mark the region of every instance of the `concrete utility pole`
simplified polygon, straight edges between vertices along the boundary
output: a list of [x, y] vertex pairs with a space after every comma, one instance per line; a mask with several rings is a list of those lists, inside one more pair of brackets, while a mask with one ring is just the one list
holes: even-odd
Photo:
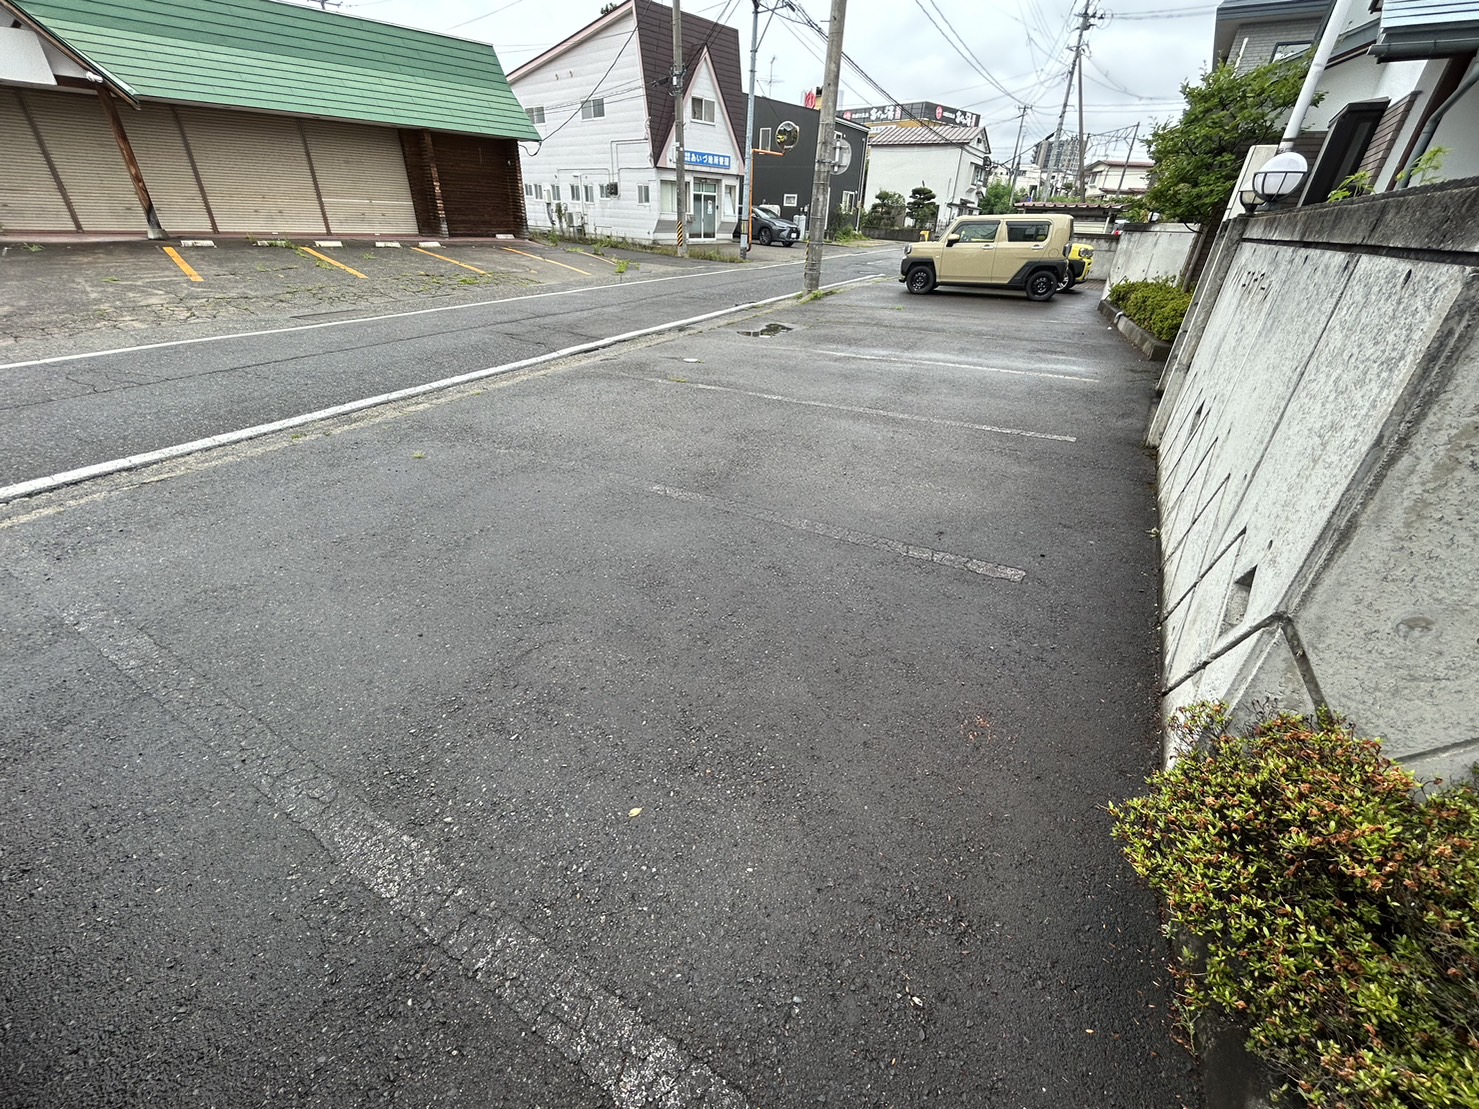
[[1077, 66], [1078, 100], [1077, 106], [1078, 136], [1078, 169], [1077, 173], [1078, 195], [1081, 202], [1086, 200], [1085, 164], [1086, 160], [1086, 141], [1084, 121], [1084, 101], [1083, 90], [1084, 68], [1080, 57]]
[[843, 43], [846, 0], [832, 0], [822, 94], [819, 110], [815, 171], [808, 227], [807, 255], [804, 267], [803, 290], [810, 295], [819, 289], [824, 235], [829, 212], [831, 179], [836, 159], [835, 121]]
[[1060, 148], [1061, 140], [1067, 109], [1074, 87], [1074, 79], [1082, 64], [1082, 54], [1085, 34], [1099, 17], [1097, 13], [1092, 13], [1087, 2], [1080, 16], [1077, 38], [1073, 49], [1074, 59], [1069, 72], [1062, 105], [1048, 155], [1044, 160], [1048, 164], [1044, 167], [1050, 173], [1048, 193], [1053, 194], [1052, 182], [1053, 162], [1062, 162]]
[[673, 54], [672, 89], [674, 100], [675, 147], [673, 157], [675, 173], [677, 232], [677, 253], [679, 257], [687, 257], [686, 209], [685, 196], [686, 187], [684, 129], [686, 105], [684, 101], [685, 77], [682, 43], [680, 0], [673, 0], [672, 22]]
[[1020, 162], [1023, 132], [1025, 125], [1025, 118], [1030, 108], [1024, 104], [1019, 111], [1019, 127], [1014, 148], [1011, 173], [1009, 180], [1009, 203], [1014, 207], [1016, 183], [1020, 170]]
[[758, 17], [760, 12], [760, 0], [753, 0], [752, 45], [750, 55], [750, 78], [747, 102], [747, 115], [744, 148], [745, 173], [742, 185], [741, 207], [739, 212], [740, 246], [741, 259], [746, 258], [751, 248], [750, 237], [754, 166], [754, 126], [758, 45], [759, 41]]

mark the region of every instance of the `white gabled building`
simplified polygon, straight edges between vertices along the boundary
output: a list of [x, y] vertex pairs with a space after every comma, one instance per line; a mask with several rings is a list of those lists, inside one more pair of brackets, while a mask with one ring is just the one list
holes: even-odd
[[[530, 229], [574, 230], [644, 242], [677, 242], [674, 106], [668, 83], [672, 64], [672, 9], [653, 0], [625, 0], [594, 22], [508, 75], [510, 85], [542, 137], [539, 144], [522, 143], [520, 160]], [[686, 84], [684, 97], [687, 236], [690, 243], [728, 238], [737, 221], [743, 165], [745, 105], [741, 84], [739, 39], [736, 29], [685, 13], [682, 22]]]

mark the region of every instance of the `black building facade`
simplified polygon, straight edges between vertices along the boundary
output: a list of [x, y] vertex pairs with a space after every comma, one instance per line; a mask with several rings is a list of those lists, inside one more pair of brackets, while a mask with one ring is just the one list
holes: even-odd
[[[792, 219], [801, 214], [809, 219], [820, 111], [756, 95], [755, 104], [752, 204], [776, 207], [784, 218]], [[862, 204], [862, 187], [866, 156], [867, 128], [838, 119], [836, 123], [838, 166], [833, 175], [830, 195], [831, 227], [838, 227], [838, 220], [851, 220], [857, 207]], [[777, 137], [788, 122], [800, 132], [795, 144], [783, 148]]]

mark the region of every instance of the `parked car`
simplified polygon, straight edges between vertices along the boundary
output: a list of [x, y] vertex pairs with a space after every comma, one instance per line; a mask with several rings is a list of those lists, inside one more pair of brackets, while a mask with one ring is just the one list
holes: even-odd
[[954, 221], [937, 240], [908, 244], [901, 262], [899, 279], [910, 293], [927, 294], [939, 285], [983, 286], [1022, 290], [1031, 301], [1046, 301], [1059, 291], [1071, 271], [1068, 259], [1074, 226], [1073, 218], [1065, 213], [962, 216]]
[[1065, 291], [1088, 279], [1093, 263], [1094, 248], [1084, 243], [1072, 243], [1068, 255], [1068, 271], [1058, 291]]
[[[752, 208], [751, 237], [752, 241], [761, 245], [769, 245], [773, 242], [789, 247], [800, 238], [800, 230], [797, 224], [782, 217], [778, 214], [759, 207]], [[732, 233], [732, 239], [739, 240], [742, 229], [738, 223]]]

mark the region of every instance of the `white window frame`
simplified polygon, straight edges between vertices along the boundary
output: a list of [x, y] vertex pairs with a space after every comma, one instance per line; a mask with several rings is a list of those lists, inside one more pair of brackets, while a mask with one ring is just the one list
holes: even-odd
[[542, 106], [525, 107], [526, 113], [533, 124], [540, 125], [546, 123], [545, 108]]
[[690, 98], [690, 118], [694, 122], [714, 124], [716, 120], [717, 106], [715, 100], [695, 95]]
[[586, 120], [605, 117], [604, 98], [592, 98], [581, 102], [581, 117]]
[[798, 207], [798, 194], [784, 194], [782, 204], [785, 207]]
[[595, 197], [594, 185], [587, 184], [583, 186], [584, 202], [588, 204], [594, 203]]
[[638, 205], [651, 205], [651, 188], [650, 184], [640, 184], [636, 186], [636, 197]]
[[856, 207], [856, 195], [855, 191], [842, 191], [841, 210], [846, 211], [853, 211]]
[[536, 199], [544, 199], [543, 187], [542, 183], [535, 183], [533, 186], [533, 194]]
[[554, 183], [551, 187], [551, 193], [550, 198], [553, 202], [558, 203], [561, 201], [560, 186]]
[[772, 133], [772, 129], [768, 127], [760, 128], [759, 137], [758, 150], [771, 151]]

